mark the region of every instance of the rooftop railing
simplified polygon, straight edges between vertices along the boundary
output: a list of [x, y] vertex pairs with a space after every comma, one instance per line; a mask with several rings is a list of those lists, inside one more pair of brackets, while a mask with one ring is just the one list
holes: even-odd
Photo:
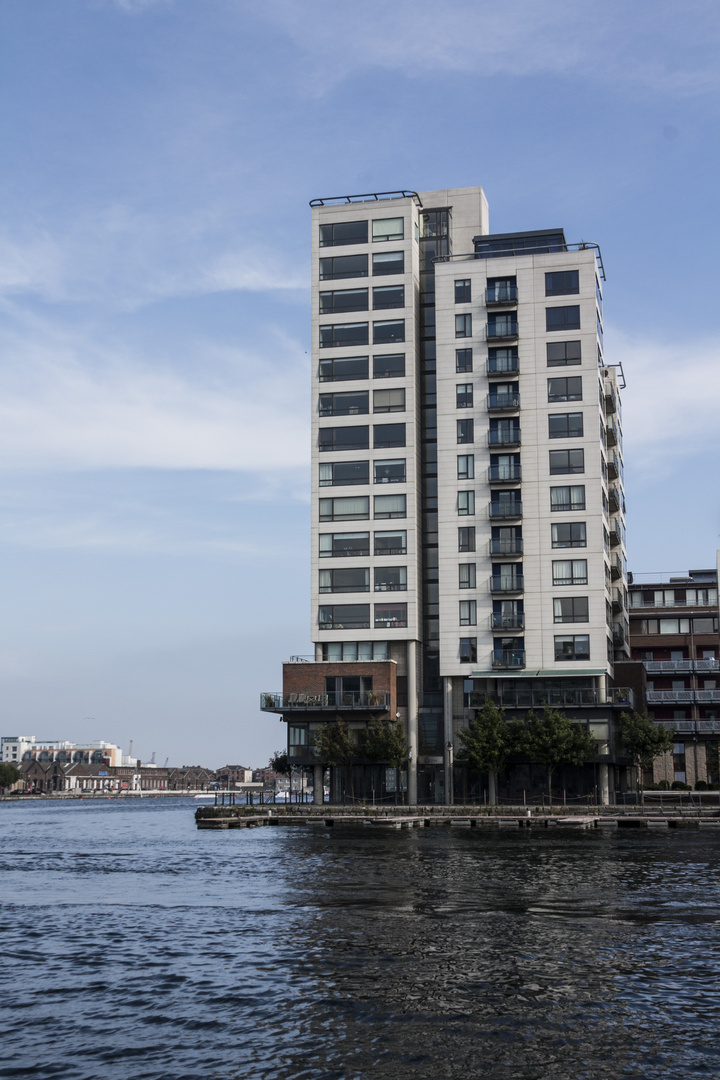
[[391, 694], [386, 692], [349, 692], [327, 693], [285, 693], [263, 692], [260, 698], [260, 711], [284, 711], [351, 710], [374, 710], [385, 711], [389, 709], [391, 704]]

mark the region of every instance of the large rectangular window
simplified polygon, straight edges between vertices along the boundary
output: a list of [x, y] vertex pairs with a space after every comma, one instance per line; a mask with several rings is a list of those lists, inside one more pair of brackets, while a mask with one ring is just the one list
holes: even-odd
[[391, 285], [373, 288], [373, 309], [378, 310], [378, 309], [401, 308], [405, 306], [404, 285]]
[[404, 239], [404, 221], [402, 217], [396, 217], [377, 220], [373, 220], [372, 225], [372, 236], [373, 242], [395, 240], [395, 241]]
[[585, 499], [585, 489], [584, 485], [572, 485], [574, 486], [551, 487], [550, 491], [551, 497], [551, 511], [567, 511], [584, 510], [586, 506]]
[[548, 342], [546, 347], [547, 353], [547, 366], [571, 366], [581, 364], [581, 343], [578, 339], [574, 341], [554, 342]]
[[361, 323], [349, 323], [321, 325], [319, 329], [320, 337], [319, 348], [348, 347], [352, 346], [365, 345], [369, 344], [369, 326], [367, 322]]
[[407, 591], [407, 568], [403, 566], [386, 566], [384, 567], [377, 567], [374, 572], [374, 591]]
[[477, 663], [477, 637], [470, 638], [461, 638], [459, 642], [459, 661], [465, 663]]
[[476, 542], [475, 527], [462, 527], [458, 529], [458, 550], [461, 552], [474, 552], [476, 549]]
[[320, 521], [333, 521], [360, 520], [369, 518], [369, 496], [356, 497], [320, 498], [319, 503], [319, 509]]
[[456, 408], [473, 408], [473, 384], [469, 384], [456, 384]]
[[319, 557], [355, 557], [368, 556], [370, 552], [370, 532], [349, 532], [337, 534], [320, 534], [319, 541]]
[[405, 320], [382, 320], [373, 323], [373, 344], [387, 344], [405, 342]]
[[459, 602], [459, 625], [477, 625], [477, 602], [474, 600], [464, 600]]
[[319, 629], [324, 630], [333, 629], [335, 630], [364, 629], [370, 628], [370, 607], [367, 603], [360, 605], [322, 605], [319, 610]]
[[545, 292], [546, 296], [575, 294], [579, 293], [579, 270], [566, 270], [568, 271], [551, 272], [545, 274]]
[[454, 291], [455, 303], [467, 303], [471, 302], [471, 279], [460, 279], [454, 281]]
[[583, 428], [583, 415], [580, 411], [576, 413], [556, 414], [550, 415], [548, 419], [549, 423], [549, 439], [564, 438], [582, 438], [584, 433]]
[[389, 355], [376, 355], [373, 359], [373, 377], [376, 379], [380, 378], [403, 377], [405, 374], [405, 354], [391, 354]]
[[457, 500], [458, 515], [474, 515], [475, 511], [475, 491], [463, 491], [458, 493]]
[[581, 661], [590, 659], [589, 639], [589, 635], [570, 635], [566, 636], [556, 636], [554, 639], [556, 661]]
[[374, 252], [372, 258], [372, 270], [374, 276], [384, 275], [399, 274], [404, 273], [404, 251], [395, 251], [393, 252]]
[[377, 424], [373, 426], [373, 444], [375, 449], [382, 448], [404, 447], [406, 444], [406, 424]]
[[551, 475], [574, 473], [584, 473], [584, 453], [583, 449], [571, 449], [569, 450], [555, 450], [549, 451], [549, 470]]
[[374, 496], [374, 516], [376, 519], [381, 518], [402, 518], [406, 517], [406, 494], [393, 494], [391, 495], [378, 495]]
[[472, 589], [476, 588], [476, 563], [459, 564], [459, 589]]
[[472, 316], [469, 312], [465, 314], [460, 314], [455, 316], [455, 338], [468, 338], [472, 336]]
[[368, 288], [348, 289], [329, 291], [321, 291], [319, 295], [320, 304], [319, 311], [321, 315], [358, 311], [366, 311], [368, 307]]
[[456, 349], [456, 371], [459, 373], [467, 373], [473, 371], [473, 353], [471, 348]]
[[406, 479], [406, 459], [391, 459], [393, 460], [374, 461], [374, 483], [378, 484], [399, 483], [404, 483]]
[[589, 621], [588, 608], [588, 597], [562, 597], [564, 598], [553, 598], [553, 614], [555, 623], [584, 623]]
[[340, 569], [324, 569], [319, 571], [319, 593], [365, 592], [369, 591], [369, 568], [342, 568]]
[[373, 413], [394, 412], [405, 411], [405, 388], [395, 388], [393, 389], [377, 389], [373, 391]]
[[369, 483], [369, 461], [347, 461], [343, 462], [320, 463], [319, 468], [319, 486], [339, 486], [362, 485]]
[[363, 449], [369, 449], [369, 429], [368, 425], [358, 426], [322, 428], [319, 431], [319, 448], [320, 452], [333, 451], [345, 451]]
[[368, 254], [355, 255], [320, 258], [320, 280], [328, 280], [368, 276]]
[[348, 357], [320, 360], [319, 367], [319, 382], [344, 381], [367, 379], [369, 374], [368, 365], [369, 358], [365, 356], [359, 357]]
[[367, 243], [368, 237], [368, 222], [364, 221], [345, 221], [320, 225], [320, 247], [347, 245], [359, 243]]
[[474, 455], [458, 455], [457, 460], [457, 479], [464, 480], [474, 479]]
[[568, 560], [555, 560], [552, 562], [553, 580], [553, 585], [586, 585], [588, 580], [587, 571], [587, 560], [583, 559], [579, 560]]
[[391, 629], [407, 627], [407, 603], [376, 603], [374, 606], [374, 624], [375, 628], [384, 629]]
[[554, 332], [580, 329], [580, 309], [579, 305], [574, 305], [570, 306], [546, 308], [546, 332]]
[[457, 420], [457, 440], [458, 444], [474, 442], [474, 424], [472, 419]]
[[567, 523], [559, 523], [551, 525], [552, 548], [560, 548], [587, 547], [586, 532], [586, 522], [569, 522]]
[[557, 377], [548, 379], [548, 401], [551, 402], [582, 400], [582, 376], [574, 376], [572, 377]]
[[405, 555], [407, 552], [407, 534], [405, 530], [393, 530], [389, 531], [376, 531], [374, 534], [374, 554], [377, 556], [396, 555]]
[[352, 391], [350, 392], [322, 393], [319, 397], [319, 412], [321, 416], [339, 415], [354, 415], [365, 414], [369, 412], [369, 391]]

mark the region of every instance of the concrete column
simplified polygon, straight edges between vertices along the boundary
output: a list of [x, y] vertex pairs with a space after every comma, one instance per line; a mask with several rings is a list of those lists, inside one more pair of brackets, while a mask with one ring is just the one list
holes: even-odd
[[605, 806], [610, 804], [609, 768], [606, 763], [601, 763], [598, 767], [598, 796], [600, 805]]
[[418, 723], [418, 707], [416, 645], [416, 641], [408, 641], [406, 646], [407, 652], [407, 697], [408, 705], [407, 736], [409, 752], [408, 759], [408, 804], [415, 807], [418, 801], [417, 792]]
[[444, 771], [444, 799], [445, 805], [453, 805], [453, 760], [452, 737], [453, 733], [452, 682], [452, 677], [444, 677], [444, 718], [443, 741]]
[[315, 643], [315, 662], [322, 662], [322, 643]]
[[324, 776], [324, 770], [322, 764], [315, 764], [313, 767], [313, 786], [314, 794], [313, 803], [316, 805], [322, 805], [324, 800], [323, 782]]

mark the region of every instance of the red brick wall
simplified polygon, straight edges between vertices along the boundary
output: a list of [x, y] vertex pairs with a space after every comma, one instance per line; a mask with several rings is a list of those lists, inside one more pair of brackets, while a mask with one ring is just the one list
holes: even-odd
[[325, 677], [350, 676], [372, 677], [372, 691], [376, 693], [391, 693], [390, 713], [394, 716], [397, 709], [397, 692], [396, 681], [397, 665], [391, 661], [356, 662], [284, 663], [283, 668], [283, 694], [307, 693], [312, 694], [323, 694], [326, 689]]

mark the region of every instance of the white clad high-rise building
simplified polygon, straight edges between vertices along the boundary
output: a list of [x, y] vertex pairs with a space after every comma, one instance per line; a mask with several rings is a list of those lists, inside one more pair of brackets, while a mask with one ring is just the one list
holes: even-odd
[[[323, 771], [312, 753], [316, 728], [340, 715], [358, 729], [375, 716], [404, 724], [410, 749], [406, 782], [409, 802], [450, 802], [461, 780], [453, 763], [458, 731], [487, 696], [520, 715], [549, 703], [590, 728], [599, 744], [592, 772], [600, 796], [607, 799], [613, 785], [613, 716], [632, 696], [616, 688], [616, 665], [627, 658], [625, 533], [619, 369], [604, 359], [602, 325], [603, 268], [597, 244], [569, 243], [561, 229], [491, 234], [484, 191], [478, 187], [417, 193], [406, 191], [312, 201], [312, 631], [316, 662], [285, 664], [283, 694], [263, 694], [263, 709], [281, 713], [288, 724], [290, 760], [314, 771], [316, 799]], [[394, 771], [359, 763], [353, 788], [371, 782], [373, 793], [393, 795]], [[332, 799], [347, 791], [347, 770], [335, 770]]]

